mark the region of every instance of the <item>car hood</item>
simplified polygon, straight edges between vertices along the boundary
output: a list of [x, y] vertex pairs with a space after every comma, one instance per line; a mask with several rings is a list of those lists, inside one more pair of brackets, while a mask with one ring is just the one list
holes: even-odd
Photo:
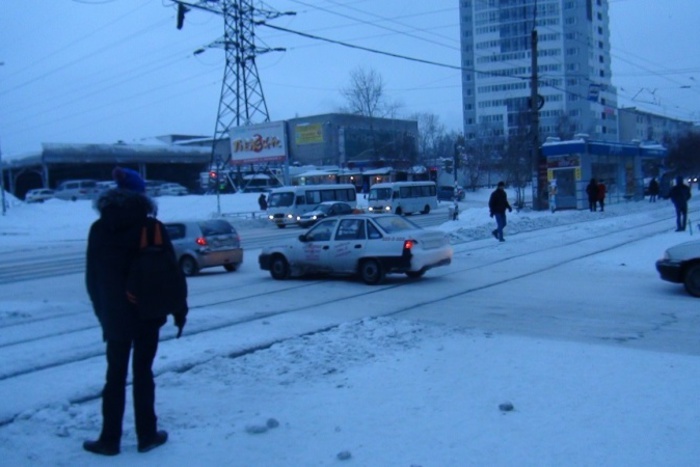
[[314, 210], [316, 211], [310, 211], [300, 216], [302, 218], [310, 218], [314, 216], [324, 216], [326, 215], [325, 212], [318, 210]]

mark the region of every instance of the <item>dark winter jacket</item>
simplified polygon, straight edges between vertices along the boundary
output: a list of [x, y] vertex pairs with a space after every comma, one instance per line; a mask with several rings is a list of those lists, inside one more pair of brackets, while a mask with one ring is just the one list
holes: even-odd
[[[130, 263], [139, 250], [141, 228], [149, 215], [155, 215], [156, 206], [147, 196], [130, 191], [118, 189], [106, 191], [97, 201], [96, 207], [100, 214], [100, 218], [92, 224], [89, 233], [86, 260], [86, 287], [96, 315], [101, 325], [104, 340], [131, 340], [137, 327], [143, 323], [138, 318], [136, 309], [127, 301], [126, 290], [126, 279]], [[163, 227], [163, 241], [167, 248], [173, 249], [171, 241]], [[162, 326], [167, 318], [159, 318], [146, 324]]]
[[504, 189], [498, 188], [492, 192], [489, 201], [489, 209], [491, 215], [500, 214], [505, 214], [506, 210], [513, 211], [507, 199], [507, 195]]
[[654, 179], [649, 183], [649, 194], [652, 195], [658, 195], [660, 191], [660, 187], [658, 182]]
[[687, 208], [688, 201], [691, 197], [691, 192], [690, 187], [681, 182], [674, 185], [671, 189], [669, 193], [669, 197], [675, 206], [682, 209]]
[[589, 201], [597, 201], [599, 196], [598, 191], [598, 185], [596, 181], [595, 180], [591, 180], [587, 186], [586, 188], [586, 192], [588, 196]]

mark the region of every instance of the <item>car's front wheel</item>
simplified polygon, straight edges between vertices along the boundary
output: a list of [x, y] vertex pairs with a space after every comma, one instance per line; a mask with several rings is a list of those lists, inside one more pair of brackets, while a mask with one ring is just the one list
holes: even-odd
[[696, 297], [700, 297], [700, 262], [692, 265], [686, 270], [684, 278], [684, 285], [687, 292], [692, 295]]
[[423, 211], [420, 212], [423, 214], [429, 214], [430, 212], [430, 207], [431, 206], [427, 205], [425, 206]]
[[359, 273], [361, 278], [366, 284], [371, 285], [375, 285], [379, 284], [384, 280], [385, 274], [383, 269], [381, 265], [378, 260], [372, 259], [366, 259], [361, 262], [359, 269]]
[[199, 267], [195, 259], [190, 256], [183, 256], [180, 261], [180, 265], [185, 276], [193, 276], [199, 273]]
[[283, 256], [278, 254], [273, 257], [271, 261], [270, 268], [270, 273], [273, 278], [277, 280], [283, 280], [289, 277], [289, 265], [287, 261]]

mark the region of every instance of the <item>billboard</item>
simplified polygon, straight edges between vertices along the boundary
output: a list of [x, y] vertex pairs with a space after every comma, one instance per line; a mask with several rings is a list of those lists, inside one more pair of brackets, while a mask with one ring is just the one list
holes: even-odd
[[287, 150], [285, 124], [284, 122], [268, 122], [265, 123], [232, 128], [229, 132], [231, 148], [231, 158], [230, 163], [234, 165], [271, 162], [283, 162], [287, 156]]
[[298, 145], [308, 144], [323, 143], [323, 131], [322, 124], [298, 124], [295, 129], [295, 143]]

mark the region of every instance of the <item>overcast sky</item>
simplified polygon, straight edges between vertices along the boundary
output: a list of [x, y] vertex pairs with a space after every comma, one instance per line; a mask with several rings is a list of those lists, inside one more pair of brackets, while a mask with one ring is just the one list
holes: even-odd
[[[176, 7], [168, 0], [27, 0], [3, 2], [0, 29], [0, 145], [4, 156], [38, 150], [41, 142], [112, 143], [121, 140], [128, 142], [171, 133], [213, 135], [223, 75], [224, 51], [213, 47], [196, 56], [192, 54], [223, 36], [223, 21], [221, 16], [194, 10], [187, 15], [182, 31], [176, 28]], [[336, 111], [344, 103], [339, 90], [348, 85], [350, 72], [360, 66], [375, 68], [383, 77], [389, 98], [402, 104], [402, 117], [418, 112], [436, 113], [448, 129], [461, 130], [461, 97], [459, 61], [458, 0], [266, 0], [268, 8], [298, 13], [269, 21], [273, 25], [355, 45], [447, 65], [435, 66], [350, 48], [260, 26], [256, 29], [259, 47], [285, 47], [286, 51], [263, 54], [256, 59], [270, 116], [272, 121]], [[614, 84], [618, 87], [620, 106], [632, 106], [686, 120], [700, 121], [700, 27], [700, 11], [697, 0], [610, 0]]]

